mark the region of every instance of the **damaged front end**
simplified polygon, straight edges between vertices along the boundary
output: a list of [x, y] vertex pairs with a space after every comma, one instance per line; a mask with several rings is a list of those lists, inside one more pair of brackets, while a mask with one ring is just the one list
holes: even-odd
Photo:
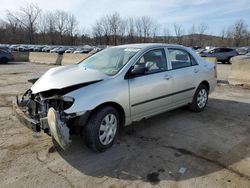
[[21, 99], [17, 99], [14, 105], [14, 110], [17, 117], [22, 123], [35, 132], [39, 132], [43, 130], [46, 133], [54, 138], [62, 148], [66, 150], [69, 146], [71, 142], [70, 137], [70, 129], [68, 123], [76, 116], [67, 114], [64, 111], [72, 106], [74, 99], [69, 97], [64, 97], [60, 94], [60, 90], [52, 90], [39, 93], [33, 94], [31, 90], [28, 90], [22, 97]]

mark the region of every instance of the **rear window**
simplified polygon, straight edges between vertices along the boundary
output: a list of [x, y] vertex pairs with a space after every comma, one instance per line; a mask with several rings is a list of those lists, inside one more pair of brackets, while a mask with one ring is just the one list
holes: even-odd
[[197, 63], [195, 59], [186, 51], [181, 49], [168, 49], [169, 58], [171, 62], [172, 66], [172, 69], [177, 69], [181, 68], [188, 67], [195, 65], [197, 65]]

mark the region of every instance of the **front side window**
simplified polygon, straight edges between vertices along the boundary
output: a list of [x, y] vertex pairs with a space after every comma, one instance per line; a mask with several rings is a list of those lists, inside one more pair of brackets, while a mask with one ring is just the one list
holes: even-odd
[[167, 65], [166, 57], [164, 49], [156, 49], [148, 52], [143, 55], [134, 66], [135, 68], [140, 67], [146, 68], [146, 70], [147, 70], [145, 74], [150, 74], [163, 71], [165, 70], [166, 63]]
[[129, 60], [141, 49], [133, 48], [108, 48], [97, 53], [82, 61], [79, 65], [83, 67], [100, 71], [108, 75], [112, 76], [119, 72], [123, 66], [129, 62]]
[[177, 49], [168, 49], [169, 58], [172, 66], [172, 69], [177, 69], [191, 66], [196, 65], [198, 64], [194, 58], [187, 52], [185, 50]]

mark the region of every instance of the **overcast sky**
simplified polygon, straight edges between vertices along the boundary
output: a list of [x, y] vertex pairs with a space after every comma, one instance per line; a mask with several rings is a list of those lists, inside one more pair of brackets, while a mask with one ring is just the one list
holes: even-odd
[[116, 12], [125, 17], [130, 16], [149, 16], [156, 20], [158, 24], [160, 24], [161, 28], [166, 27], [173, 28], [173, 23], [182, 24], [185, 30], [188, 31], [193, 24], [206, 23], [209, 27], [208, 34], [219, 34], [223, 27], [227, 27], [233, 24], [236, 20], [243, 19], [250, 26], [250, 0], [1, 0], [0, 5], [0, 18], [3, 19], [5, 15], [5, 10], [16, 10], [20, 7], [25, 5], [25, 3], [36, 3], [43, 11], [59, 9], [74, 13], [80, 23], [81, 28], [84, 28], [88, 31], [95, 22], [95, 20], [106, 14], [110, 14]]

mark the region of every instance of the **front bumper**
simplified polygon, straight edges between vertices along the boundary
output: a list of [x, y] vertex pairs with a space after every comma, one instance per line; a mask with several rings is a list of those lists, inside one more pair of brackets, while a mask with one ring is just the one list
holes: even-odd
[[24, 108], [18, 106], [17, 102], [13, 102], [13, 111], [18, 120], [24, 125], [35, 132], [40, 132], [41, 130], [39, 122], [31, 118], [25, 113], [25, 109], [22, 109]]

